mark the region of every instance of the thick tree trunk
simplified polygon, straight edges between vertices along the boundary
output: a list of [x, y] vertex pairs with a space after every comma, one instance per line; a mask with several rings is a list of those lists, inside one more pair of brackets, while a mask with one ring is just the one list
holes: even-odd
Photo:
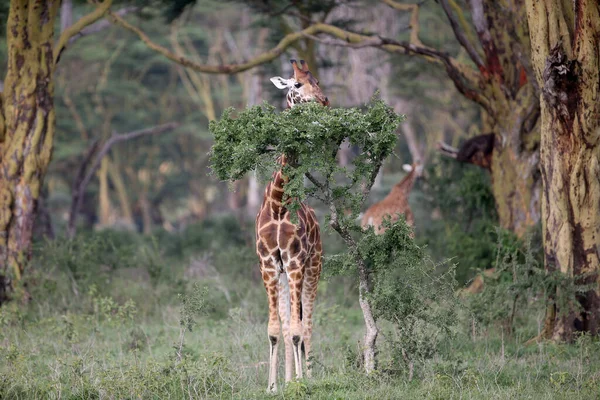
[[3, 127], [0, 136], [0, 287], [0, 303], [4, 300], [11, 289], [13, 281], [19, 281], [29, 256], [36, 206], [45, 173], [51, 157], [55, 123], [53, 96], [53, 74], [54, 70], [53, 47], [54, 22], [57, 16], [60, 2], [36, 2], [24, 0], [11, 0], [7, 27], [8, 67], [2, 98]]
[[[474, 148], [469, 150], [467, 145], [478, 144], [469, 140], [460, 150], [454, 149], [454, 156], [459, 161], [472, 163], [491, 170], [493, 192], [501, 226], [521, 236], [540, 220], [540, 200], [541, 176], [539, 172], [539, 101], [534, 76], [529, 64], [529, 35], [523, 0], [516, 0], [514, 5], [509, 6], [497, 1], [487, 0], [471, 0], [471, 11], [476, 32], [483, 52], [482, 57], [472, 46], [465, 46], [474, 52], [473, 61], [477, 63], [480, 71], [478, 78], [478, 92], [483, 100], [481, 134], [494, 134], [493, 147], [485, 149], [486, 153], [482, 153], [482, 149]], [[455, 33], [466, 43], [468, 34], [455, 27]], [[442, 151], [447, 153], [449, 146], [442, 146]]]
[[600, 89], [600, 4], [595, 0], [577, 0], [570, 2], [556, 0], [528, 1], [527, 8], [533, 53], [532, 59], [539, 84], [542, 89], [541, 102], [541, 167], [543, 180], [542, 215], [546, 269], [550, 272], [559, 271], [579, 284], [592, 284], [592, 290], [577, 296], [581, 311], [572, 304], [560, 310], [560, 304], [568, 304], [557, 299], [568, 294], [556, 290], [549, 294], [551, 303], [547, 310], [543, 338], [555, 340], [572, 340], [574, 331], [581, 330], [595, 334], [600, 333], [600, 289], [598, 273], [600, 269], [599, 249], [600, 237], [600, 104], [598, 100]]
[[[508, 102], [505, 111], [500, 108], [500, 113], [506, 113], [506, 118], [498, 118], [499, 123], [492, 124], [492, 131], [495, 135], [493, 154], [491, 164], [492, 187], [499, 219], [500, 226], [515, 233], [520, 238], [540, 220], [541, 182], [541, 176], [539, 172], [539, 127], [524, 126], [523, 121], [531, 110], [512, 102]], [[526, 106], [537, 107], [537, 98], [527, 100]], [[537, 114], [533, 118], [538, 119]]]

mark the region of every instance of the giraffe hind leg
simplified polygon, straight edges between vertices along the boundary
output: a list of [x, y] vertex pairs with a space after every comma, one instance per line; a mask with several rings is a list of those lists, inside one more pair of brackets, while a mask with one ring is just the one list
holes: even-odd
[[296, 376], [297, 379], [302, 379], [303, 375], [302, 366], [301, 347], [303, 340], [303, 323], [301, 319], [302, 308], [301, 304], [302, 296], [303, 274], [303, 270], [297, 266], [297, 262], [291, 262], [285, 269], [287, 276], [290, 297], [290, 333], [292, 341], [292, 346]]
[[292, 380], [293, 366], [293, 350], [292, 337], [290, 331], [290, 321], [291, 317], [290, 300], [290, 289], [287, 276], [284, 272], [279, 277], [278, 291], [279, 295], [279, 315], [281, 320], [285, 347], [285, 381], [288, 382]]
[[310, 258], [310, 262], [306, 269], [304, 283], [302, 290], [302, 299], [303, 329], [303, 351], [306, 363], [307, 377], [310, 378], [312, 374], [311, 362], [312, 330], [313, 326], [312, 319], [314, 303], [317, 291], [317, 284], [320, 276], [321, 268], [321, 254], [317, 254]]
[[267, 293], [269, 308], [268, 332], [269, 346], [269, 375], [267, 392], [277, 392], [277, 375], [278, 353], [278, 346], [281, 329], [277, 311], [279, 301], [278, 283], [280, 275], [272, 261], [268, 260], [261, 260], [261, 270], [263, 277], [263, 282]]

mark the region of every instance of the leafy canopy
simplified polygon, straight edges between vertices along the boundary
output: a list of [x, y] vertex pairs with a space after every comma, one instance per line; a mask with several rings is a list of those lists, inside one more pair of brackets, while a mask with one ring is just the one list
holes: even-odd
[[[395, 132], [404, 116], [398, 115], [380, 99], [373, 99], [364, 110], [353, 108], [330, 108], [314, 103], [302, 104], [279, 113], [268, 103], [241, 111], [234, 118], [233, 109], [226, 110], [220, 120], [211, 122], [209, 128], [216, 138], [211, 157], [212, 168], [218, 178], [232, 181], [240, 178], [251, 170], [271, 171], [278, 168], [275, 159], [284, 153], [290, 161], [284, 170], [290, 181], [285, 186], [285, 195], [294, 200], [289, 208], [311, 195], [318, 198], [328, 204], [330, 200], [341, 210], [351, 209], [354, 218], [358, 213], [366, 195], [361, 190], [377, 172], [383, 160], [393, 152], [397, 138]], [[339, 145], [346, 139], [360, 151], [351, 168], [339, 167], [335, 159]], [[312, 177], [314, 186], [305, 187], [304, 180], [305, 175]]]

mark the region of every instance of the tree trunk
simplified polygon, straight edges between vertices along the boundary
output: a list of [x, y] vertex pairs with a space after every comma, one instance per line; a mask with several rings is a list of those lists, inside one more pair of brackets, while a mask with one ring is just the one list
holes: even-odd
[[60, 20], [61, 32], [65, 31], [68, 28], [73, 24], [73, 5], [72, 0], [62, 0], [60, 15]]
[[499, 104], [497, 111], [499, 115], [505, 114], [505, 118], [496, 118], [497, 123], [492, 123], [491, 129], [495, 136], [493, 154], [491, 164], [492, 190], [494, 195], [500, 226], [515, 233], [520, 238], [540, 220], [540, 206], [541, 176], [539, 172], [539, 126], [529, 127], [524, 126], [523, 121], [531, 111], [528, 107], [537, 107], [537, 99], [531, 91], [527, 100], [520, 99], [523, 103], [509, 101], [503, 104]]
[[364, 261], [360, 256], [356, 256], [356, 261], [358, 265], [359, 277], [359, 303], [362, 311], [366, 329], [364, 338], [363, 349], [363, 354], [365, 371], [368, 375], [376, 370], [376, 342], [379, 331], [374, 317], [368, 297], [370, 293], [370, 288], [369, 279]]
[[482, 133], [494, 133], [495, 137], [491, 168], [493, 191], [500, 224], [504, 228], [514, 232], [520, 237], [540, 219], [539, 205], [541, 180], [538, 167], [539, 157], [539, 105], [535, 82], [529, 64], [530, 45], [527, 21], [522, 0], [517, 0], [513, 7], [504, 6], [499, 2], [488, 0], [471, 0], [471, 7], [475, 29], [484, 53], [480, 86], [482, 93], [489, 102], [489, 109], [482, 111]]
[[54, 25], [58, 12], [60, 2], [38, 2], [23, 0], [11, 0], [7, 27], [8, 67], [2, 98], [2, 111], [0, 139], [0, 302], [5, 301], [15, 281], [19, 281], [30, 254], [30, 247], [36, 206], [45, 173], [51, 157], [55, 123], [53, 96], [53, 74], [54, 70], [53, 47]]
[[109, 159], [106, 157], [101, 160], [101, 165], [97, 173], [99, 181], [98, 204], [98, 213], [99, 219], [97, 225], [101, 228], [105, 228], [109, 226], [114, 222], [113, 215], [114, 215], [109, 193], [108, 176], [108, 171]]
[[550, 272], [559, 271], [579, 284], [592, 285], [592, 289], [576, 296], [580, 309], [571, 303], [563, 309], [559, 306], [568, 302], [555, 301], [570, 293], [562, 293], [558, 289], [549, 294], [551, 303], [547, 310], [543, 338], [559, 341], [572, 340], [574, 331], [581, 330], [595, 334], [599, 334], [600, 314], [599, 256], [600, 224], [600, 106], [598, 99], [600, 88], [600, 6], [596, 0], [577, 0], [570, 2], [555, 0], [527, 1], [527, 9], [533, 53], [532, 59], [538, 82], [541, 88], [541, 168], [543, 181], [542, 202], [542, 218], [546, 269]]
[[108, 172], [110, 179], [114, 186], [120, 203], [122, 223], [129, 229], [135, 230], [135, 226], [133, 218], [133, 213], [131, 207], [131, 203], [127, 192], [127, 188], [116, 160], [114, 160], [108, 164]]

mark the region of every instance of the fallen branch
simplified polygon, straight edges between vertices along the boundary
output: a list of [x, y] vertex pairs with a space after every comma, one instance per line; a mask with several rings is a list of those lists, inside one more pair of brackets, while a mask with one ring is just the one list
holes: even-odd
[[[68, 237], [73, 238], [76, 232], [76, 219], [82, 204], [85, 189], [93, 176], [99, 167], [103, 159], [114, 145], [120, 142], [132, 140], [144, 136], [162, 133], [176, 128], [179, 124], [174, 122], [168, 123], [149, 128], [122, 134], [114, 133], [100, 148], [97, 140], [88, 150], [81, 164], [73, 184], [72, 193], [72, 200], [68, 225], [67, 230]], [[95, 154], [97, 154], [94, 161], [89, 169], [87, 168]]]

